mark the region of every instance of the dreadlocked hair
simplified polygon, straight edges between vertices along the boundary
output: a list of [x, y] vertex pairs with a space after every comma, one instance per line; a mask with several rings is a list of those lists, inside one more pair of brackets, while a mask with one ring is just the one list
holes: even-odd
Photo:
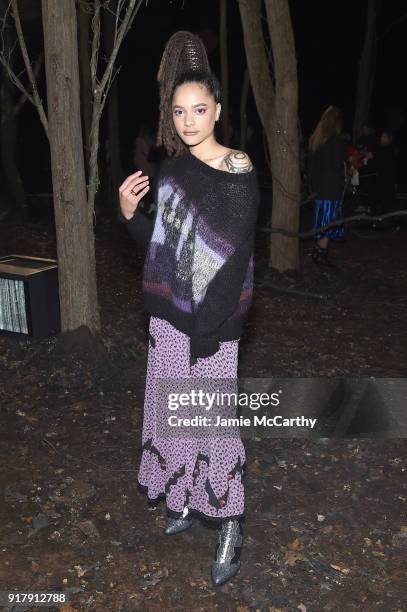
[[219, 81], [213, 73], [200, 70], [189, 70], [180, 74], [175, 80], [172, 91], [171, 101], [177, 87], [185, 83], [197, 83], [205, 86], [209, 93], [214, 97], [215, 103], [219, 103], [221, 99], [221, 90]]
[[171, 105], [175, 82], [184, 73], [190, 73], [196, 71], [210, 73], [209, 62], [203, 42], [198, 36], [187, 31], [179, 31], [172, 35], [166, 45], [161, 61], [157, 77], [160, 93], [160, 106], [159, 123], [157, 135], [157, 146], [164, 146], [168, 155], [174, 154], [179, 155], [188, 151], [187, 147], [177, 135], [173, 122]]

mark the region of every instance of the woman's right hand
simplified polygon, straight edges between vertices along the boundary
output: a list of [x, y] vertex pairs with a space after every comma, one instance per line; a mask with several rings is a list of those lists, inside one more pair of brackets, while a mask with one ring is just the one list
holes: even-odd
[[133, 216], [141, 200], [150, 188], [149, 183], [149, 177], [142, 174], [141, 169], [135, 173], [128, 176], [123, 182], [119, 188], [119, 192], [120, 206], [122, 214], [129, 221]]

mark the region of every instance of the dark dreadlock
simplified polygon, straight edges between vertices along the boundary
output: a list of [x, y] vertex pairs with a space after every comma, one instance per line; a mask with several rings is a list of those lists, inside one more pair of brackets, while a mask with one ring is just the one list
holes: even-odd
[[160, 93], [160, 112], [157, 139], [157, 146], [164, 146], [168, 155], [174, 154], [179, 155], [189, 150], [177, 135], [173, 122], [171, 104], [175, 81], [185, 72], [196, 71], [210, 73], [209, 62], [203, 42], [198, 36], [187, 31], [179, 31], [172, 35], [166, 45], [161, 61], [157, 77]]
[[215, 103], [220, 102], [221, 98], [220, 84], [216, 76], [212, 73], [200, 70], [188, 70], [178, 75], [174, 82], [171, 95], [171, 100], [177, 87], [185, 83], [197, 83], [205, 86], [209, 93], [214, 97]]

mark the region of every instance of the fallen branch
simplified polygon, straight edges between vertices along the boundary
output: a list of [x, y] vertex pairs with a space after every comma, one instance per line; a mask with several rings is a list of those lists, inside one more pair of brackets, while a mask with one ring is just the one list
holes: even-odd
[[310, 237], [316, 234], [324, 232], [327, 228], [339, 226], [351, 221], [369, 220], [370, 221], [381, 221], [387, 218], [407, 215], [407, 210], [401, 210], [378, 216], [373, 216], [364, 214], [346, 217], [315, 229], [304, 232], [293, 232], [280, 228], [257, 227], [258, 231], [265, 233], [277, 233], [292, 237], [296, 237], [305, 238]]
[[292, 294], [297, 296], [321, 300], [325, 301], [329, 299], [329, 297], [324, 295], [293, 289], [289, 287], [283, 287], [267, 281], [265, 281], [255, 285], [259, 288], [268, 288], [283, 292], [284, 293]]

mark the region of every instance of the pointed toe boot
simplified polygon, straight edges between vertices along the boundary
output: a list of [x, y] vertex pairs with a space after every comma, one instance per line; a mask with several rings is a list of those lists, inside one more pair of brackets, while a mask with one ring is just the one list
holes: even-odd
[[193, 519], [188, 511], [187, 506], [184, 510], [182, 515], [178, 518], [167, 518], [167, 525], [164, 531], [165, 535], [174, 535], [182, 532], [186, 530], [191, 527], [193, 523]]
[[214, 562], [212, 562], [211, 575], [213, 583], [216, 586], [223, 584], [230, 579], [237, 573], [241, 566], [240, 557], [240, 553], [243, 542], [243, 537], [242, 526], [238, 520], [228, 520], [223, 523], [218, 535], [218, 540], [216, 545]]

